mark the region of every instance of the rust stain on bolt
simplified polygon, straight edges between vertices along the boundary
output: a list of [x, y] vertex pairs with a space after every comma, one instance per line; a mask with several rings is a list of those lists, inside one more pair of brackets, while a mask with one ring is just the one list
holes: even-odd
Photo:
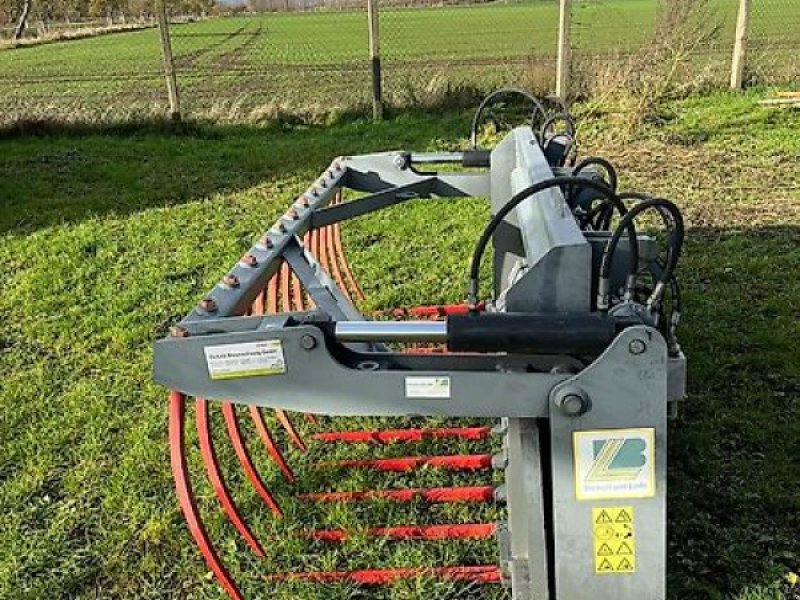
[[262, 236], [259, 243], [269, 249], [273, 248], [273, 243], [271, 239], [266, 234]]
[[213, 312], [217, 310], [217, 305], [214, 299], [210, 297], [206, 297], [199, 302], [199, 307], [204, 310], [208, 312]]
[[301, 199], [301, 203], [304, 208], [308, 208], [310, 205], [309, 199], [304, 196]]
[[224, 284], [230, 287], [238, 287], [240, 282], [237, 276], [232, 274], [227, 274], [223, 279]]
[[277, 221], [279, 222], [276, 222], [275, 227], [279, 232], [284, 233], [286, 232], [286, 228], [285, 224], [281, 221]]
[[251, 254], [245, 254], [242, 258], [242, 263], [243, 263], [248, 266], [252, 267], [256, 267], [258, 264], [256, 257]]
[[170, 328], [170, 333], [171, 337], [181, 338], [185, 338], [190, 336], [190, 332], [186, 328], [182, 326], [174, 326]]
[[294, 220], [298, 220], [299, 218], [299, 214], [297, 210], [293, 209], [291, 209], [287, 214], [290, 219]]

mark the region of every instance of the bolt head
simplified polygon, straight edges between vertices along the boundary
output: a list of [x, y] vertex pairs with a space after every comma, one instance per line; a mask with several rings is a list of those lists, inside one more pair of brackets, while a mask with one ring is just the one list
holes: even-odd
[[293, 220], [298, 220], [299, 218], [299, 214], [297, 210], [295, 209], [291, 209], [287, 214], [288, 217]]
[[257, 267], [258, 263], [257, 258], [251, 254], [248, 253], [243, 256], [241, 262], [246, 265], [252, 267]]
[[185, 327], [181, 326], [174, 326], [170, 328], [170, 336], [177, 338], [185, 338], [190, 336], [190, 332]]
[[311, 193], [312, 193], [312, 196], [317, 197], [319, 196], [319, 192], [317, 188], [314, 188]]
[[228, 274], [224, 276], [223, 281], [224, 284], [230, 287], [238, 287], [240, 283], [238, 277], [232, 274]]
[[640, 339], [633, 339], [629, 344], [629, 352], [634, 355], [641, 355], [646, 351], [647, 347], [646, 343]]
[[559, 393], [555, 399], [556, 406], [566, 415], [572, 417], [578, 417], [588, 412], [591, 408], [591, 400], [587, 394], [580, 389], [574, 386], [570, 386]]
[[305, 350], [309, 351], [315, 348], [317, 344], [316, 340], [313, 336], [309, 335], [302, 335], [300, 341], [301, 347]]
[[206, 297], [201, 300], [198, 305], [199, 307], [207, 312], [215, 312], [218, 308], [216, 303], [214, 299], [210, 297]]

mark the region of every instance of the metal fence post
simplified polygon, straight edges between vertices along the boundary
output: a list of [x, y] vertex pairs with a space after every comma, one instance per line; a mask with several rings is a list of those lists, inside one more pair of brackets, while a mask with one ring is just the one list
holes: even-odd
[[166, 83], [170, 106], [170, 116], [175, 121], [181, 121], [181, 112], [179, 95], [172, 51], [168, 20], [166, 11], [165, 0], [155, 0], [160, 37], [160, 42], [164, 66]]
[[378, 11], [377, 0], [367, 0], [368, 17], [369, 25], [369, 47], [371, 66], [372, 96], [373, 118], [376, 121], [381, 120], [383, 115], [382, 81], [379, 42]]
[[740, 90], [743, 84], [744, 72], [746, 63], [747, 41], [750, 13], [751, 0], [740, 0], [739, 5], [735, 42], [732, 61], [731, 83], [730, 83], [732, 90]]
[[560, 0], [559, 28], [558, 33], [558, 50], [556, 70], [556, 95], [564, 101], [566, 101], [569, 90], [570, 64], [571, 63], [570, 40], [570, 0]]

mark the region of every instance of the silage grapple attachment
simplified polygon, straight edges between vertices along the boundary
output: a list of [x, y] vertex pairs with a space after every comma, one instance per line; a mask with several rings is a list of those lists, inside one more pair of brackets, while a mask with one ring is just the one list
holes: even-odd
[[[493, 564], [432, 565], [354, 570], [290, 570], [265, 576], [271, 587], [287, 580], [374, 586], [416, 577], [431, 577], [476, 585], [505, 584], [514, 599], [662, 599], [665, 594], [665, 493], [667, 414], [684, 395], [685, 361], [674, 334], [681, 305], [675, 274], [683, 237], [682, 217], [672, 202], [642, 194], [618, 192], [616, 172], [606, 160], [591, 157], [575, 164], [575, 134], [571, 118], [516, 90], [493, 94], [481, 105], [473, 125], [473, 151], [446, 153], [391, 152], [337, 158], [156, 348], [155, 379], [170, 390], [171, 461], [181, 508], [206, 562], [231, 598], [244, 597], [222, 562], [198, 512], [189, 475], [184, 419], [188, 398], [193, 398], [200, 455], [218, 503], [250, 550], [261, 558], [269, 556], [269, 540], [258, 539], [227, 485], [210, 429], [218, 410], [241, 469], [275, 520], [284, 517], [284, 503], [257, 470], [239, 420], [245, 415], [286, 483], [298, 479], [262, 411], [269, 408], [298, 453], [312, 445], [365, 445], [373, 454], [325, 463], [338, 469], [365, 469], [381, 474], [429, 468], [460, 474], [458, 486], [321, 491], [297, 494], [300, 503], [492, 503], [503, 508], [503, 518], [487, 522], [432, 522], [366, 527], [358, 533], [380, 542], [497, 539], [499, 552]], [[366, 318], [357, 308], [365, 298], [345, 258], [338, 224], [392, 205], [435, 198], [484, 197], [493, 213], [471, 256], [465, 304], [400, 308]], [[477, 147], [476, 131], [502, 98], [522, 94], [531, 103], [532, 123], [511, 129], [491, 152]], [[347, 415], [497, 418], [497, 423], [442, 426], [440, 422], [386, 430], [335, 430], [335, 419], [317, 420], [322, 415]], [[354, 533], [346, 529], [309, 527], [292, 533], [320, 544], [339, 544]], [[479, 279], [481, 261], [490, 242], [493, 247], [492, 295], [484, 301]], [[320, 431], [305, 440], [296, 427], [299, 418]], [[383, 454], [386, 444], [403, 444], [403, 456]], [[440, 452], [414, 453], [415, 443], [423, 441]], [[504, 476], [501, 486], [485, 479], [492, 468]], [[502, 451], [491, 455], [489, 436], [502, 440]], [[454, 440], [475, 450], [452, 454]], [[472, 475], [478, 485], [462, 485]]]

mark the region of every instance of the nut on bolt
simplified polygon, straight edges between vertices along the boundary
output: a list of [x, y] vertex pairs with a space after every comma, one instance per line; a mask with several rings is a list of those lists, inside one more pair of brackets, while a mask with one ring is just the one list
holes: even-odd
[[170, 336], [177, 338], [183, 338], [190, 337], [190, 333], [189, 330], [182, 326], [178, 325], [179, 326], [174, 326], [170, 328]]
[[562, 410], [562, 412], [568, 416], [577, 417], [587, 413], [591, 408], [591, 400], [585, 391], [575, 386], [570, 386], [564, 388], [558, 392], [554, 400], [556, 406]]
[[260, 242], [260, 244], [268, 249], [272, 249], [274, 244], [267, 234], [265, 234], [261, 237]]
[[298, 220], [299, 218], [299, 214], [297, 210], [296, 209], [292, 209], [287, 213], [287, 217], [293, 220]]
[[198, 304], [199, 307], [207, 312], [215, 312], [217, 309], [217, 304], [214, 299], [210, 297], [206, 297], [201, 300]]
[[240, 283], [239, 279], [236, 275], [232, 274], [226, 274], [223, 279], [223, 283], [229, 287], [233, 288], [238, 287]]
[[247, 266], [253, 267], [257, 267], [258, 263], [257, 258], [253, 255], [248, 253], [242, 257], [241, 262]]
[[634, 355], [641, 355], [646, 351], [647, 347], [646, 343], [642, 340], [637, 338], [633, 340], [629, 343], [629, 352]]

